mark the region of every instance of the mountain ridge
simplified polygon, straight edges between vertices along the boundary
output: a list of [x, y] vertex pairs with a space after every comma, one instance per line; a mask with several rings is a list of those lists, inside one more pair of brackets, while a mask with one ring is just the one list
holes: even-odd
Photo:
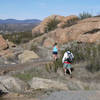
[[0, 19], [0, 24], [12, 24], [25, 23], [40, 23], [41, 21], [42, 20], [36, 19], [26, 19], [22, 20], [14, 19]]
[[0, 20], [0, 33], [9, 34], [7, 33], [20, 32], [31, 31], [32, 29], [33, 28], [42, 22], [40, 21], [42, 20], [34, 19], [27, 19], [23, 20], [11, 19], [3, 19], [5, 20], [1, 19]]

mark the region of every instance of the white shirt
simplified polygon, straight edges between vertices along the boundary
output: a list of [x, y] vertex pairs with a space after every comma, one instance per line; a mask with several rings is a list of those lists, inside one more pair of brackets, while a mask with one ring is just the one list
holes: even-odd
[[[64, 60], [68, 58], [69, 58], [68, 54], [69, 53], [65, 52], [63, 58], [62, 59], [62, 63], [64, 63]], [[73, 54], [71, 52], [72, 58], [74, 58]]]
[[64, 60], [68, 58], [69, 57], [67, 52], [65, 52], [63, 58], [62, 59], [62, 63], [64, 63]]

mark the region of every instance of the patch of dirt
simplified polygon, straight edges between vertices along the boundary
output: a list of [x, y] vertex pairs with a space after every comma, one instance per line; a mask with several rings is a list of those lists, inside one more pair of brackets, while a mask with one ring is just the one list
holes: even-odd
[[1, 98], [0, 99], [1, 100], [37, 100], [39, 99], [33, 98], [28, 98], [23, 95], [12, 93], [5, 95]]

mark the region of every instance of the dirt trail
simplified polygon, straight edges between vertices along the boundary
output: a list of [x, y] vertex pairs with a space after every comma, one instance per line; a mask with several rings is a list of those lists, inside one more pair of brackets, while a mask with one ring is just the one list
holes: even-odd
[[59, 92], [55, 92], [51, 94], [48, 98], [42, 99], [45, 100], [100, 100], [100, 91], [63, 91]]
[[5, 74], [11, 71], [19, 71], [26, 70], [32, 68], [36, 66], [39, 66], [47, 64], [47, 63], [51, 63], [52, 61], [45, 59], [38, 59], [31, 62], [28, 62], [23, 64], [19, 64], [9, 65], [0, 65], [0, 73], [4, 72], [3, 73]]

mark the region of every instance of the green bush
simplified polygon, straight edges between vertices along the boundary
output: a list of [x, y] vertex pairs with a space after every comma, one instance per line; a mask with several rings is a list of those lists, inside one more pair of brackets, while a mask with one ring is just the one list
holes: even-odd
[[78, 19], [76, 18], [77, 19], [73, 18], [75, 19], [71, 19], [66, 22], [62, 27], [62, 28], [69, 27], [75, 24], [77, 24]]
[[100, 71], [100, 59], [99, 61], [100, 55], [100, 44], [90, 43], [84, 43], [72, 42], [68, 44], [67, 48], [63, 51], [61, 52], [61, 56], [58, 60], [53, 62], [53, 63], [46, 66], [46, 70], [49, 72], [57, 72], [57, 71], [59, 67], [63, 67], [62, 62], [62, 58], [65, 52], [69, 50], [70, 51], [72, 52], [75, 58], [74, 58], [73, 62], [74, 64], [76, 63], [83, 62], [87, 62], [87, 66], [84, 66], [87, 70], [93, 73], [97, 71]]
[[29, 72], [25, 73], [20, 73], [13, 75], [13, 76], [18, 78], [26, 82], [32, 79], [33, 78], [33, 74], [31, 73], [27, 73]]
[[69, 50], [73, 53], [75, 57], [73, 63], [86, 62], [89, 64], [86, 66], [86, 70], [87, 69], [91, 72], [95, 72], [100, 70], [100, 59], [99, 61], [100, 55], [100, 47], [99, 43], [98, 45], [93, 43], [89, 44], [91, 43], [81, 43], [73, 42], [75, 43], [70, 43], [70, 47], [66, 47], [68, 48], [64, 50], [62, 54], [63, 55], [65, 51]]
[[80, 20], [92, 17], [92, 14], [91, 14], [87, 12], [84, 12], [79, 14], [79, 19], [82, 19]]
[[7, 40], [11, 41], [16, 44], [24, 43], [28, 42], [34, 38], [40, 36], [40, 34], [39, 34], [32, 36], [32, 32], [18, 32], [20, 33], [7, 34], [3, 34], [4, 39], [9, 39]]
[[62, 63], [62, 58], [61, 56], [58, 60], [57, 58], [57, 61], [53, 61], [53, 63], [46, 64], [45, 69], [48, 70], [46, 71], [50, 73], [51, 72], [57, 72], [58, 68], [63, 66]]
[[56, 27], [57, 29], [57, 23], [58, 25], [60, 21], [54, 18], [55, 19], [51, 19], [47, 24], [46, 29], [45, 27], [45, 32], [48, 32], [54, 30]]
[[8, 39], [10, 41], [14, 42], [16, 44], [24, 43], [27, 42], [32, 39], [32, 32], [18, 32], [20, 33], [7, 34], [5, 34], [3, 35], [4, 39]]

